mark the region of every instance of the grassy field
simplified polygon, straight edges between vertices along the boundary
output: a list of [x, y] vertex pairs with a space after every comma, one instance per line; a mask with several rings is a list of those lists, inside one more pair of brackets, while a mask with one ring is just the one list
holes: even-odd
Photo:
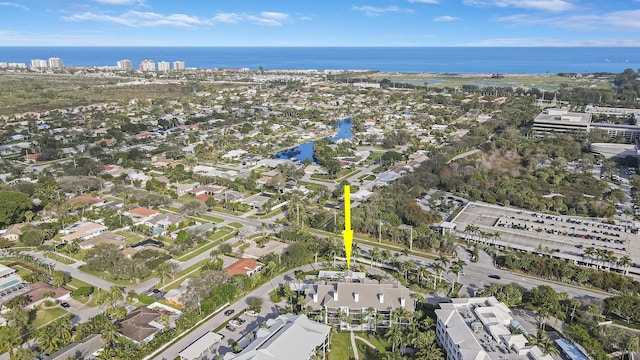
[[45, 253], [45, 256], [51, 259], [62, 263], [67, 265], [75, 263], [75, 261], [70, 260], [67, 258], [63, 256], [61, 256], [57, 253], [52, 253], [49, 252]]
[[352, 359], [354, 355], [354, 351], [351, 346], [350, 333], [348, 332], [340, 332], [332, 335], [330, 349], [328, 356], [328, 360], [343, 360]]
[[553, 74], [505, 74], [500, 78], [494, 78], [489, 74], [440, 74], [418, 73], [376, 73], [368, 77], [373, 80], [381, 80], [385, 78], [393, 81], [417, 84], [423, 84], [427, 83], [429, 87], [435, 88], [452, 87], [460, 87], [464, 85], [479, 84], [483, 84], [480, 86], [489, 86], [493, 85], [504, 86], [509, 85], [531, 87], [537, 86], [550, 87], [558, 87], [562, 85], [567, 85], [573, 87], [583, 87], [610, 88], [610, 79], [601, 79], [587, 78], [573, 79]]
[[0, 115], [6, 115], [31, 111], [40, 111], [106, 102], [127, 102], [131, 100], [140, 98], [140, 94], [144, 93], [144, 99], [176, 99], [184, 95], [183, 87], [172, 84], [164, 84], [119, 86], [115, 83], [133, 80], [132, 79], [84, 77], [58, 74], [54, 75], [34, 74], [4, 74], [0, 79], [0, 101], [3, 105], [0, 109]]
[[32, 329], [36, 329], [54, 320], [64, 316], [69, 313], [60, 307], [53, 307], [46, 309], [41, 309], [37, 310], [37, 314], [35, 319], [31, 326]]

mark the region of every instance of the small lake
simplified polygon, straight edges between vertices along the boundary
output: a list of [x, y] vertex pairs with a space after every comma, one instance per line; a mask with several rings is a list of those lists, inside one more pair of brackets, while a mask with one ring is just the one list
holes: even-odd
[[[294, 158], [302, 162], [306, 159], [311, 159], [315, 164], [315, 160], [313, 156], [313, 151], [314, 141], [310, 141], [295, 147], [281, 151], [275, 154], [275, 158], [282, 159], [290, 159]], [[329, 139], [333, 141], [344, 139], [352, 139], [352, 128], [351, 119], [343, 119], [336, 122], [335, 125], [338, 130], [337, 134]]]

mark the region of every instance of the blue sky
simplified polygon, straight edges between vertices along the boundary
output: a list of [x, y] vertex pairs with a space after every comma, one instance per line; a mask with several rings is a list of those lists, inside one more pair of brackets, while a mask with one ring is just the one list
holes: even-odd
[[85, 1], [63, 0], [32, 0], [0, 1], [0, 46], [44, 45], [59, 46], [69, 45], [118, 46], [640, 46], [640, 0], [198, 0], [93, 0]]

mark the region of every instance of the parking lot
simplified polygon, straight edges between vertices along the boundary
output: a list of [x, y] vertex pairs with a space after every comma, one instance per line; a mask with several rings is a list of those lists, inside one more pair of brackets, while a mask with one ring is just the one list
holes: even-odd
[[[467, 204], [461, 212], [452, 220], [456, 225], [455, 230], [463, 236], [471, 240], [479, 241], [522, 250], [551, 253], [555, 256], [566, 258], [578, 261], [584, 261], [584, 249], [590, 247], [598, 249], [603, 249], [611, 253], [619, 259], [626, 255], [630, 257], [635, 266], [628, 269], [631, 273], [640, 274], [640, 236], [635, 223], [619, 221], [615, 224], [608, 224], [596, 219], [583, 218], [544, 214], [482, 203], [475, 202]], [[472, 233], [464, 233], [467, 225], [477, 226], [480, 231]], [[491, 233], [500, 233], [499, 237], [481, 236], [480, 232]]]

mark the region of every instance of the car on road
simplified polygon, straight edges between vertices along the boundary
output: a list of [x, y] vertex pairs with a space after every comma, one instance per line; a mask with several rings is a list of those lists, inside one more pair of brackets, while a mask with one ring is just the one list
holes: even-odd
[[500, 276], [496, 274], [491, 274], [487, 276], [494, 279], [501, 279], [501, 276]]
[[227, 309], [229, 310], [224, 311], [224, 315], [227, 316], [233, 315], [232, 314], [236, 311], [232, 309]]
[[60, 302], [60, 306], [66, 309], [69, 308], [70, 308], [70, 304], [66, 302], [62, 302], [61, 304]]

